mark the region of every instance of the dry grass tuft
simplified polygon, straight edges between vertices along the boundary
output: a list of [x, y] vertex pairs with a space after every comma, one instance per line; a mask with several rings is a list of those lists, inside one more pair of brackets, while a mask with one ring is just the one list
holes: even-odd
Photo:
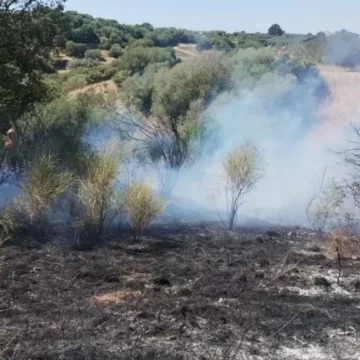
[[110, 304], [108, 303], [116, 304], [123, 303], [127, 301], [133, 300], [141, 296], [142, 293], [139, 291], [125, 290], [121, 290], [119, 291], [111, 292], [103, 294], [104, 295], [94, 296], [93, 299], [94, 303], [97, 304]]
[[166, 205], [166, 202], [154, 194], [151, 186], [142, 181], [130, 185], [125, 193], [125, 210], [128, 220], [133, 232], [133, 236], [135, 241], [139, 239], [144, 230], [153, 220], [157, 216], [162, 213]]

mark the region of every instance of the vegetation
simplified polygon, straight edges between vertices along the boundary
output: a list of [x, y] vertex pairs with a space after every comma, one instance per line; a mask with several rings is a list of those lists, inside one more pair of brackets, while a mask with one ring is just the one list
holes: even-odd
[[164, 210], [165, 202], [154, 195], [151, 186], [143, 182], [137, 182], [139, 183], [134, 183], [129, 186], [125, 193], [125, 211], [130, 225], [132, 229], [134, 241], [138, 241], [144, 230], [153, 220], [157, 216]]
[[269, 35], [276, 36], [281, 36], [285, 33], [280, 26], [281, 25], [275, 24], [274, 24], [269, 28], [268, 33]]

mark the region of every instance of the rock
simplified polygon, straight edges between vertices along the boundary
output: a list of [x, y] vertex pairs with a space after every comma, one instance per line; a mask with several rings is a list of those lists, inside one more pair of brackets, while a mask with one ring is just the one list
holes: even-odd
[[314, 282], [316, 286], [321, 286], [330, 287], [331, 285], [331, 284], [326, 278], [322, 277], [316, 277]]

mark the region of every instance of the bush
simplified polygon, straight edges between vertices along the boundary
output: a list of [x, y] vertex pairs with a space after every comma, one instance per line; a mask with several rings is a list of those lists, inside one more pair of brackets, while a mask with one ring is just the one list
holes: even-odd
[[87, 59], [76, 59], [71, 61], [68, 66], [69, 69], [84, 68], [93, 68], [99, 66], [100, 64], [99, 60], [89, 58]]
[[86, 77], [86, 80], [88, 84], [92, 84], [104, 81], [111, 79], [116, 72], [117, 71], [114, 67], [107, 65], [101, 65], [91, 70], [90, 74]]
[[232, 230], [236, 224], [238, 210], [243, 201], [243, 197], [253, 188], [260, 177], [260, 168], [261, 160], [259, 152], [254, 146], [248, 144], [243, 146], [233, 148], [225, 158], [223, 163], [224, 181], [224, 190], [228, 206], [227, 211], [227, 225], [230, 230]]
[[105, 37], [101, 37], [100, 40], [100, 48], [104, 50], [110, 50], [111, 46], [110, 40], [109, 39]]
[[85, 75], [79, 74], [75, 74], [71, 76], [63, 83], [63, 89], [66, 93], [71, 91], [85, 87], [87, 84], [87, 80]]
[[134, 241], [139, 240], [145, 228], [153, 221], [155, 217], [162, 213], [166, 205], [164, 201], [156, 196], [154, 194], [150, 186], [143, 182], [139, 182], [130, 185], [125, 193], [125, 211], [133, 233], [133, 237]]
[[199, 51], [208, 50], [212, 49], [213, 46], [212, 45], [210, 42], [204, 39], [201, 39], [198, 43], [196, 47], [196, 50]]
[[129, 78], [130, 74], [128, 71], [123, 71], [125, 70], [121, 71], [120, 71], [115, 74], [112, 79], [118, 87], [122, 87], [122, 83], [123, 84], [125, 80]]
[[53, 205], [56, 200], [68, 190], [72, 179], [70, 173], [60, 171], [53, 155], [47, 154], [39, 156], [41, 157], [28, 164], [28, 168], [20, 185], [22, 192], [20, 199], [21, 208], [23, 209], [30, 219], [31, 223], [35, 222], [40, 228], [43, 228], [45, 221], [45, 215], [47, 210]]
[[75, 57], [84, 57], [84, 55], [87, 49], [87, 45], [82, 43], [76, 43], [72, 41], [67, 41], [65, 46], [67, 55]]
[[114, 44], [111, 48], [109, 52], [112, 57], [114, 58], [118, 58], [122, 55], [124, 51], [123, 50], [119, 44]]
[[101, 52], [99, 49], [88, 49], [90, 50], [86, 50], [85, 55], [85, 59], [101, 60], [102, 57]]
[[118, 64], [119, 70], [126, 70], [133, 74], [137, 72], [142, 72], [149, 64], [158, 63], [169, 63], [170, 67], [176, 64], [177, 60], [173, 49], [151, 48], [142, 48], [137, 48], [126, 50], [120, 59], [118, 59]]
[[78, 189], [75, 201], [75, 208], [73, 214], [80, 247], [94, 245], [100, 238], [104, 230], [105, 222], [110, 221], [120, 210], [119, 198], [115, 188], [115, 182], [119, 169], [119, 160], [114, 156], [108, 155], [94, 155], [87, 158], [84, 163], [85, 169], [85, 176], [78, 181]]
[[150, 39], [146, 38], [142, 39], [140, 39], [133, 41], [128, 45], [127, 49], [135, 48], [140, 47], [154, 47], [155, 45], [154, 41]]

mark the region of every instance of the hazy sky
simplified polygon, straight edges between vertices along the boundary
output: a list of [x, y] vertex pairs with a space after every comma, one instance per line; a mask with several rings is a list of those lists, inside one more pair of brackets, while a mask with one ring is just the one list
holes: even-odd
[[230, 0], [126, 0], [122, 1], [116, 0], [67, 0], [67, 10], [74, 10], [89, 14], [95, 17], [101, 17], [115, 19], [122, 23], [131, 24], [145, 22], [149, 22], [156, 26], [171, 26], [199, 30], [219, 30], [234, 31], [265, 32], [272, 23], [279, 23], [285, 31], [292, 33], [303, 33], [323, 31], [332, 31], [344, 29], [360, 33], [360, 0], [354, 0]]

